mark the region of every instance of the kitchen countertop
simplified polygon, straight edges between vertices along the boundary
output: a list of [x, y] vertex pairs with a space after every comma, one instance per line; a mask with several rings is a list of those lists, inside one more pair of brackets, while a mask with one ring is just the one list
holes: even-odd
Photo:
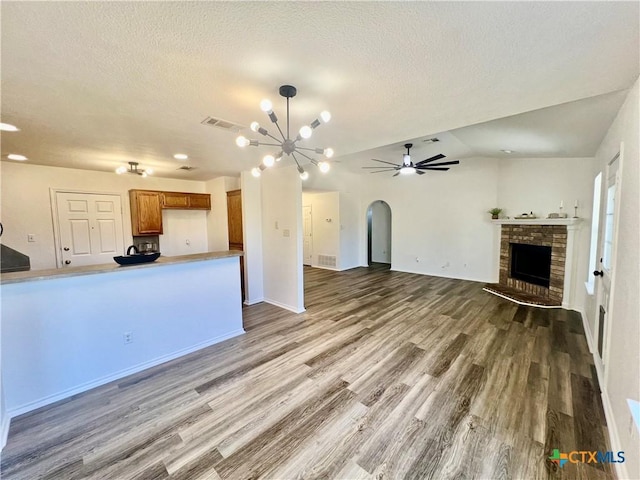
[[222, 251], [176, 256], [161, 256], [154, 262], [123, 266], [116, 264], [115, 261], [111, 264], [106, 264], [85, 266], [71, 267], [57, 269], [35, 270], [17, 272], [5, 273], [0, 276], [0, 284], [4, 285], [9, 284], [69, 277], [108, 273], [144, 268], [152, 268], [175, 264], [212, 260], [231, 257], [242, 256], [244, 252], [233, 250]]

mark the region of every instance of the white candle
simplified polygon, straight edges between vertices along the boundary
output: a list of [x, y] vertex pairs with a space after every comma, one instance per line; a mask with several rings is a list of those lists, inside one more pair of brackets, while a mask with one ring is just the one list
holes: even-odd
[[560, 207], [558, 208], [562, 209], [563, 207], [563, 200], [561, 200], [560, 205]]

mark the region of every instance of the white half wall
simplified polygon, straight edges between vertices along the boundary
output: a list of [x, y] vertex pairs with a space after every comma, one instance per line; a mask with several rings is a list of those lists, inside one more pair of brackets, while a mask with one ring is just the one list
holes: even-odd
[[[12, 417], [237, 335], [243, 333], [238, 256], [187, 263], [158, 265], [147, 268], [118, 269], [107, 273], [32, 281], [2, 285], [2, 373], [7, 412]], [[125, 345], [123, 337], [124, 332], [131, 332], [133, 341]]]
[[302, 185], [295, 166], [265, 170], [260, 178], [262, 186], [262, 225], [264, 284], [264, 300], [297, 313], [304, 311], [303, 270]]
[[240, 181], [242, 193], [242, 204], [244, 247], [245, 291], [245, 303], [249, 305], [264, 301], [263, 240], [262, 201], [262, 185], [261, 178], [255, 178], [248, 172], [242, 172]]
[[[25, 163], [2, 161], [0, 167], [2, 174], [0, 200], [2, 205], [3, 243], [29, 256], [32, 270], [56, 268], [53, 226], [50, 192], [50, 188], [76, 191], [113, 193], [122, 195], [124, 245], [132, 244], [131, 222], [128, 190], [133, 189], [145, 189], [205, 193], [205, 182], [162, 178], [151, 176], [145, 178], [135, 175], [117, 175], [113, 173], [36, 165]], [[206, 212], [200, 212], [203, 224], [192, 222], [193, 218], [188, 210], [176, 210], [169, 215], [169, 222], [180, 221], [181, 217], [188, 219], [181, 226], [184, 230], [176, 231], [166, 227], [160, 243], [176, 235], [183, 239], [188, 238], [192, 241], [192, 245], [207, 245]], [[27, 234], [34, 234], [36, 242], [27, 242]], [[193, 247], [188, 253], [197, 253]]]

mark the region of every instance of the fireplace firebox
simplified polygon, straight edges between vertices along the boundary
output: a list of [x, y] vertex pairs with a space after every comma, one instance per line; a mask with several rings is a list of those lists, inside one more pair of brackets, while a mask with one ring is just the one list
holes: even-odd
[[510, 256], [511, 260], [510, 271], [510, 277], [544, 287], [548, 288], [550, 286], [552, 246], [547, 246], [526, 244], [514, 243], [510, 243]]

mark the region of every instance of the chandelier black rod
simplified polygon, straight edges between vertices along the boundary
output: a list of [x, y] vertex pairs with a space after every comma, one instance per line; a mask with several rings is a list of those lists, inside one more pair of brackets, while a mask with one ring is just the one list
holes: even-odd
[[308, 159], [313, 163], [317, 163], [316, 160], [311, 157], [310, 157], [302, 152], [298, 151], [297, 153], [298, 153]]
[[296, 164], [299, 170], [302, 168], [299, 163], [293, 152], [291, 154], [292, 158], [293, 157]]
[[286, 97], [287, 115], [287, 139], [291, 138], [290, 137], [290, 124], [289, 117], [290, 119], [289, 112], [289, 102], [290, 98], [288, 97]]
[[275, 146], [279, 147], [282, 145], [279, 143], [276, 144], [272, 143], [267, 143], [259, 142], [259, 144], [257, 145], [264, 146]]

